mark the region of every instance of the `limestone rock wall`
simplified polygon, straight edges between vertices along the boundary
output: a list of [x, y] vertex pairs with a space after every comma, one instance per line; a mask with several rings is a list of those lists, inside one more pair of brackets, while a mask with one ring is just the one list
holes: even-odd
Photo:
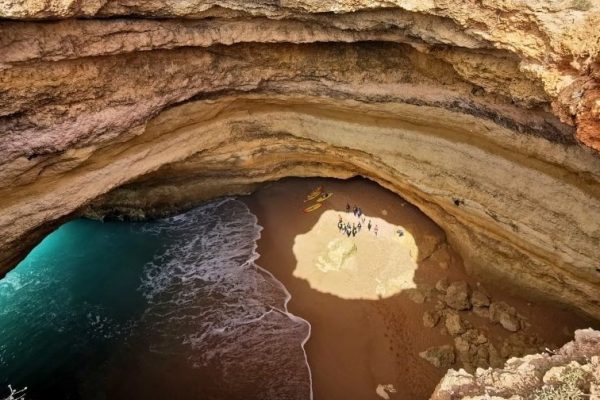
[[545, 399], [594, 398], [600, 397], [600, 332], [588, 329], [575, 331], [575, 339], [557, 350], [549, 350], [545, 353], [530, 355], [520, 358], [510, 358], [502, 369], [479, 369], [471, 375], [463, 370], [450, 370], [438, 385], [430, 400], [447, 400], [456, 399], [473, 400], [477, 399], [520, 400], [535, 398]]
[[474, 275], [523, 293], [566, 304], [600, 319], [600, 32], [600, 4], [584, 1], [459, 0], [417, 1], [258, 1], [8, 0], [0, 5], [0, 106], [0, 273], [12, 267], [54, 226], [75, 215], [126, 215], [142, 218], [182, 209], [214, 196], [248, 192], [262, 182], [289, 176], [366, 176], [409, 199], [442, 226]]

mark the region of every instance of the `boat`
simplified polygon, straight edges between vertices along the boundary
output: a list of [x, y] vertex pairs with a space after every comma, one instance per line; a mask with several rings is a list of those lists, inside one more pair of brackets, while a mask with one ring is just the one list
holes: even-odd
[[311, 201], [312, 200], [316, 198], [320, 195], [321, 195], [323, 190], [323, 186], [318, 186], [318, 187], [313, 190], [313, 191], [309, 193], [304, 201], [305, 202]]
[[304, 212], [307, 213], [311, 212], [318, 209], [322, 206], [322, 203], [316, 203], [303, 209]]
[[334, 194], [332, 193], [323, 193], [320, 197], [315, 200], [320, 203], [326, 200], [332, 196]]

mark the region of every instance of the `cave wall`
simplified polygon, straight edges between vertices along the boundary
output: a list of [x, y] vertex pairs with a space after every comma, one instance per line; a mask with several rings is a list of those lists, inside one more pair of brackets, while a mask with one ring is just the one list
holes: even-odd
[[287, 176], [369, 177], [415, 204], [443, 228], [473, 274], [526, 295], [560, 302], [600, 319], [600, 63], [599, 5], [568, 1], [267, 1], [52, 1], [13, 0], [0, 7], [0, 116], [0, 272], [8, 271], [54, 226], [75, 215], [125, 215], [140, 218], [173, 212], [215, 196], [248, 192], [261, 183]]

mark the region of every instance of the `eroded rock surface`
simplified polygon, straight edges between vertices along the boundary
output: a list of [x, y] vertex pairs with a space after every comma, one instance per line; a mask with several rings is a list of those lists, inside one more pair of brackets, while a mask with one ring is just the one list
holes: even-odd
[[470, 299], [471, 290], [469, 286], [466, 282], [462, 281], [457, 281], [451, 283], [446, 290], [444, 298], [445, 303], [451, 308], [457, 310], [467, 310], [471, 308], [471, 304]]
[[454, 348], [448, 345], [443, 345], [445, 346], [433, 347], [428, 349], [420, 353], [420, 357], [426, 360], [436, 367], [441, 368], [447, 369], [453, 365], [455, 361], [455, 357]]
[[510, 358], [502, 368], [482, 369], [469, 373], [464, 370], [450, 370], [439, 384], [431, 398], [433, 400], [467, 399], [484, 398], [521, 400], [535, 398], [565, 399], [570, 398], [598, 398], [600, 394], [600, 332], [589, 330], [579, 330], [575, 332], [575, 339], [555, 352], [530, 355], [520, 358]]
[[[545, 350], [549, 345], [530, 329], [531, 325], [514, 307], [502, 301], [494, 301], [482, 285], [478, 282], [474, 290], [464, 281], [456, 281], [449, 283], [447, 279], [439, 280], [435, 288], [430, 288], [430, 296], [422, 295], [420, 303], [425, 303], [428, 308], [423, 314], [423, 326], [428, 329], [441, 325], [440, 333], [449, 336], [445, 345], [453, 348], [454, 359], [450, 365], [454, 368], [462, 368], [471, 374], [480, 368], [501, 368], [507, 359], [537, 353]], [[419, 354], [437, 368], [441, 365], [438, 359], [444, 352], [437, 347], [432, 347]], [[506, 335], [491, 332], [489, 324], [498, 324], [506, 331]], [[468, 303], [469, 293], [472, 293], [471, 298], [478, 299], [477, 306], [471, 308], [464, 305]], [[474, 314], [485, 320], [471, 318]], [[420, 284], [416, 293], [423, 292]], [[450, 301], [447, 294], [451, 294]], [[480, 310], [487, 310], [483, 314]]]
[[450, 244], [460, 252], [470, 273], [525, 294], [566, 303], [600, 319], [600, 88], [599, 37], [600, 7], [596, 2], [503, 0], [479, 1], [261, 1], [217, 0], [167, 1], [99, 0], [3, 1], [0, 11], [0, 95], [0, 272], [9, 270], [53, 227], [74, 215], [147, 217], [179, 210], [215, 196], [249, 192], [259, 183], [287, 176], [367, 176], [419, 206], [447, 232]]

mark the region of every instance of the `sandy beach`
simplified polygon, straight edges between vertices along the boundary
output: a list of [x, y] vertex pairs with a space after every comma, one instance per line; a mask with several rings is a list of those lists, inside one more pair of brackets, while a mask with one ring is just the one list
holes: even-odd
[[[475, 288], [478, 283], [465, 274], [461, 259], [446, 245], [444, 232], [416, 208], [398, 196], [367, 180], [288, 179], [267, 185], [253, 194], [242, 199], [258, 217], [258, 223], [264, 227], [258, 245], [259, 265], [268, 270], [287, 287], [292, 296], [289, 306], [291, 312], [307, 320], [312, 326], [311, 336], [305, 347], [312, 372], [314, 398], [318, 400], [357, 399], [427, 399], [445, 372], [421, 358], [418, 354], [430, 347], [453, 343], [453, 338], [439, 328], [424, 328], [423, 313], [434, 308], [431, 302], [414, 302], [414, 287], [433, 286], [442, 278], [465, 281]], [[529, 303], [486, 287], [487, 291], [494, 300], [503, 300], [517, 308], [530, 324], [528, 332], [540, 336], [545, 342], [558, 346], [569, 340], [575, 328], [590, 326], [589, 322], [569, 312]], [[379, 222], [378, 237], [363, 227], [356, 237], [348, 237], [337, 229], [339, 216], [346, 222], [355, 223], [362, 221], [344, 210], [347, 204], [360, 206], [367, 219]], [[309, 213], [304, 212], [306, 195], [319, 185], [333, 194], [319, 209]], [[501, 340], [509, 334], [500, 326], [473, 314], [464, 317], [495, 339]], [[403, 229], [402, 238], [397, 233], [397, 229]]]

